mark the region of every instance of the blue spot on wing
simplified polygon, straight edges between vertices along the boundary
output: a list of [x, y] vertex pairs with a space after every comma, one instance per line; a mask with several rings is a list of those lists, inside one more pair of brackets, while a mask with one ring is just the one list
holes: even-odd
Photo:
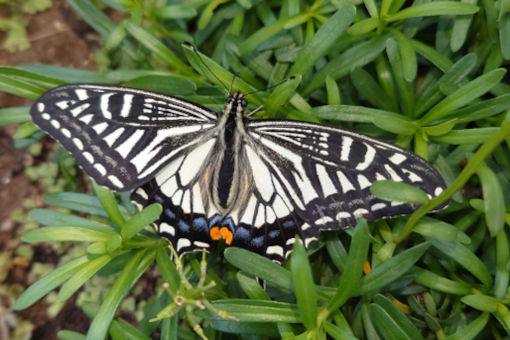
[[223, 219], [222, 216], [218, 215], [215, 215], [209, 222], [209, 228], [211, 228], [216, 225], [218, 225], [221, 220]]
[[179, 227], [181, 231], [186, 232], [187, 232], [191, 229], [190, 228], [189, 224], [185, 223], [185, 222], [181, 220], [179, 221], [178, 222], [178, 227]]
[[250, 235], [250, 234], [249, 230], [243, 227], [240, 226], [236, 229], [235, 234], [235, 238], [245, 240], [249, 239]]
[[200, 231], [206, 231], [208, 230], [208, 226], [207, 222], [204, 217], [198, 217], [200, 218], [195, 218], [193, 221], [193, 226], [195, 230]]
[[263, 246], [264, 242], [264, 236], [258, 236], [260, 237], [253, 238], [251, 241], [251, 242], [255, 247], [259, 248]]
[[269, 231], [268, 237], [272, 239], [278, 237], [280, 233], [280, 231], [278, 230], [274, 230], [270, 232]]
[[164, 212], [169, 219], [174, 219], [176, 217], [174, 213], [168, 208], [167, 207], [164, 211]]

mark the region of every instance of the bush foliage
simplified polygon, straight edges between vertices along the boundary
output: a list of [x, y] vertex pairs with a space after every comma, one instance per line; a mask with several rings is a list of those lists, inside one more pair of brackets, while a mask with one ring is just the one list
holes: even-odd
[[[448, 182], [448, 190], [424, 204], [414, 215], [371, 223], [360, 222], [354, 229], [324, 233], [319, 243], [306, 250], [298, 243], [285, 268], [242, 249], [230, 248], [223, 254], [192, 254], [172, 263], [166, 241], [159, 239], [148, 225], [162, 212], [158, 204], [136, 213], [124, 193], [118, 196], [97, 186], [93, 195], [73, 192], [51, 193], [43, 201], [60, 210], [36, 209], [30, 216], [43, 226], [24, 235], [25, 242], [85, 242], [82, 254], [67, 261], [26, 290], [16, 302], [15, 309], [26, 308], [59, 286], [58, 298], [64, 302], [97, 274], [114, 278], [103, 300], [98, 303], [86, 339], [148, 339], [159, 334], [162, 339], [220, 338], [403, 339], [482, 339], [510, 337], [509, 289], [510, 159], [510, 87], [504, 73], [510, 59], [510, 10], [509, 1], [473, 0], [453, 1], [355, 0], [211, 1], [67, 0], [77, 14], [100, 34], [103, 44], [96, 56], [101, 70], [93, 72], [46, 65], [0, 67], [0, 91], [35, 100], [47, 89], [67, 82], [114, 83], [180, 96], [221, 111], [225, 96], [224, 84], [229, 84], [237, 73], [233, 87], [243, 93], [262, 90], [248, 97], [251, 109], [264, 104], [256, 118], [291, 118], [340, 125], [408, 147], [434, 164]], [[154, 261], [161, 274], [158, 293], [150, 297], [136, 327], [116, 315], [117, 308]], [[21, 123], [15, 136], [19, 148], [35, 143], [44, 135], [29, 120], [28, 107], [0, 108], [0, 124]], [[125, 12], [124, 20], [116, 25], [98, 5]], [[392, 197], [406, 196], [405, 188], [384, 186], [374, 189]], [[448, 209], [425, 217], [430, 210], [451, 198]], [[82, 339], [86, 336], [62, 330], [60, 339]], [[201, 52], [198, 56], [188, 41]]]

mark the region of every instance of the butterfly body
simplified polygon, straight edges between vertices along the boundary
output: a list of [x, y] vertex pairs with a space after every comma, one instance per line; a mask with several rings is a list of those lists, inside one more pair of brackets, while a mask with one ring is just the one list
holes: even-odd
[[318, 237], [320, 230], [337, 229], [355, 225], [359, 218], [373, 220], [410, 213], [416, 209], [416, 205], [384, 201], [373, 196], [369, 189], [374, 181], [388, 179], [418, 186], [430, 196], [437, 196], [445, 187], [443, 179], [431, 165], [411, 152], [388, 143], [350, 131], [319, 124], [285, 120], [253, 120], [245, 115], [246, 102], [242, 94], [235, 93], [227, 99], [224, 110], [218, 113], [179, 98], [136, 89], [102, 85], [79, 84], [62, 86], [48, 91], [32, 107], [31, 114], [34, 121], [70, 151], [84, 171], [100, 184], [117, 191], [133, 190], [132, 200], [142, 206], [157, 202], [163, 205], [163, 213], [155, 223], [161, 235], [168, 238], [179, 253], [201, 249], [213, 249], [221, 239], [228, 245], [244, 247], [281, 262], [287, 256], [297, 235], [307, 244]]

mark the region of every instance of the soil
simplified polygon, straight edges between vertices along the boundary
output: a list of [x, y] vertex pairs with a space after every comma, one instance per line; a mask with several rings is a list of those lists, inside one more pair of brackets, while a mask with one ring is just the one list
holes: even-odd
[[[53, 0], [52, 8], [26, 18], [29, 20], [28, 33], [31, 46], [28, 50], [12, 53], [8, 52], [0, 46], [0, 66], [12, 66], [26, 64], [38, 64], [42, 63], [84, 69], [95, 69], [94, 50], [99, 47], [99, 36], [87, 24], [77, 17], [64, 0]], [[11, 255], [8, 276], [1, 284], [7, 286], [18, 284], [25, 288], [34, 282], [34, 277], [30, 273], [30, 263], [23, 258], [17, 258], [12, 255], [19, 242], [17, 230], [21, 226], [10, 218], [13, 211], [20, 208], [26, 198], [31, 197], [40, 202], [41, 193], [36, 183], [31, 182], [24, 172], [25, 166], [34, 162], [29, 153], [22, 149], [15, 149], [11, 138], [16, 129], [15, 126], [0, 127], [0, 255]], [[42, 300], [24, 311], [16, 312], [18, 319], [29, 321], [33, 326], [32, 339], [57, 340], [57, 333], [61, 328], [85, 333], [91, 321], [74, 304], [74, 300], [70, 299], [56, 317], [47, 316], [47, 305]], [[34, 249], [34, 261], [58, 265], [58, 259], [47, 244], [35, 244]], [[10, 340], [13, 335], [13, 329], [6, 330], [5, 313], [12, 312], [9, 299], [3, 298], [0, 301], [0, 340]], [[6, 107], [31, 105], [31, 101], [0, 92], [0, 108]], [[0, 17], [9, 15], [5, 8], [0, 7]], [[0, 33], [0, 41], [4, 39]]]

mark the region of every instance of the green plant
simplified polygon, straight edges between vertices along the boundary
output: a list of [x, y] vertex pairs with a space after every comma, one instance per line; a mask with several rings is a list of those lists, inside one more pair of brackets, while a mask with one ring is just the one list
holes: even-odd
[[30, 44], [27, 38], [26, 28], [28, 24], [27, 16], [47, 9], [51, 7], [51, 0], [0, 0], [0, 7], [6, 7], [10, 14], [9, 18], [0, 18], [0, 31], [6, 32], [6, 36], [3, 42], [4, 48], [8, 51], [13, 52], [17, 50], [24, 50], [29, 48]]
[[[265, 105], [257, 117], [281, 117], [341, 124], [364, 133], [395, 141], [435, 163], [450, 185], [439, 197], [426, 202], [413, 216], [380, 221], [369, 225], [362, 221], [356, 228], [337, 232], [324, 232], [320, 242], [306, 251], [298, 242], [286, 268], [244, 250], [228, 248], [223, 261], [219, 254], [209, 255], [207, 275], [194, 255], [184, 256], [184, 266], [178, 270], [169, 257], [165, 242], [145, 227], [158, 216], [162, 208], [155, 204], [134, 215], [124, 193], [119, 196], [121, 203], [109, 192], [96, 186], [96, 196], [73, 193], [59, 193], [46, 196], [47, 204], [94, 216], [90, 220], [45, 209], [32, 217], [44, 227], [25, 234], [25, 241], [68, 241], [89, 243], [87, 253], [66, 263], [28, 289], [17, 301], [15, 308], [22, 309], [60, 285], [59, 298], [66, 299], [98, 271], [117, 276], [88, 331], [87, 339], [122, 338], [147, 339], [157, 327], [163, 339], [194, 337], [189, 329], [200, 323], [206, 338], [220, 337], [222, 333], [267, 337], [401, 339], [437, 338], [442, 339], [499, 338], [510, 334], [509, 258], [508, 234], [510, 189], [510, 89], [503, 70], [510, 58], [510, 15], [506, 1], [417, 1], [412, 5], [400, 0], [332, 1], [188, 1], [186, 5], [164, 1], [104, 0], [105, 4], [126, 13], [127, 19], [116, 25], [90, 1], [67, 1], [103, 38], [104, 71], [73, 70], [47, 65], [0, 68], [0, 90], [35, 100], [47, 89], [66, 82], [118, 83], [181, 96], [220, 111], [224, 101], [221, 83], [229, 84], [237, 72], [234, 88], [247, 93], [279, 82], [293, 74], [295, 78], [275, 88], [271, 94], [262, 91], [249, 98], [252, 106]], [[115, 316], [115, 310], [131, 287], [155, 259], [167, 287], [136, 328]], [[29, 120], [28, 108], [0, 108], [0, 123], [23, 122], [16, 135], [18, 145], [29, 145], [42, 136]], [[150, 323], [157, 313], [184, 295], [182, 283], [193, 293], [197, 284], [204, 293], [198, 301], [213, 308], [172, 308], [166, 318]], [[406, 188], [386, 188], [383, 182], [373, 189], [386, 197], [404, 197]], [[425, 218], [426, 213], [449, 198], [453, 199], [448, 209]], [[480, 188], [482, 197], [471, 197], [462, 194], [462, 188]], [[84, 337], [71, 332], [61, 332], [61, 339], [80, 339]], [[184, 41], [193, 42], [202, 53], [199, 57]], [[188, 329], [176, 326], [181, 318], [188, 319]], [[264, 290], [255, 278], [266, 281]], [[228, 315], [239, 320], [220, 317]]]

